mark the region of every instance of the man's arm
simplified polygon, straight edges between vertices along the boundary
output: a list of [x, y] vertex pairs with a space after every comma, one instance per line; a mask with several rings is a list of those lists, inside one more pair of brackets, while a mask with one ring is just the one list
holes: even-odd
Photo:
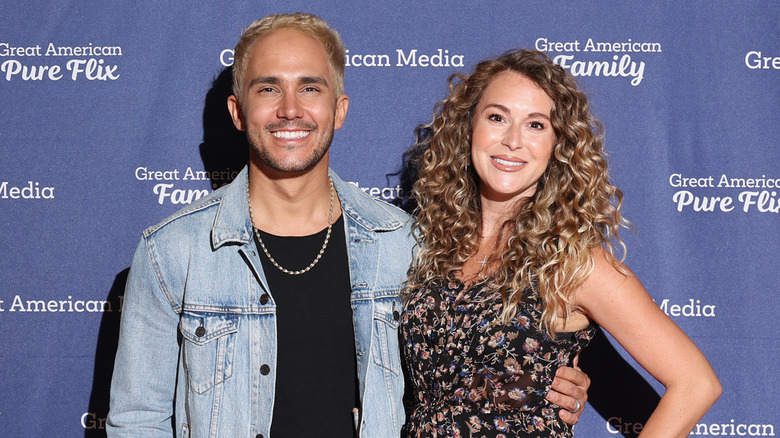
[[579, 355], [574, 358], [574, 368], [570, 367], [560, 367], [557, 371], [552, 384], [552, 389], [545, 398], [561, 407], [559, 411], [559, 418], [572, 426], [578, 422], [580, 415], [583, 411], [588, 397], [587, 392], [590, 386], [591, 382], [590, 378], [577, 366]]
[[142, 239], [136, 251], [129, 275], [123, 302], [118, 347], [112, 379], [109, 411], [106, 430], [109, 437], [154, 436], [172, 437], [173, 433], [172, 419], [174, 412], [173, 402], [176, 385], [176, 375], [179, 348], [177, 340], [178, 315], [174, 311], [161, 286], [159, 269], [155, 271], [149, 254], [146, 240]]

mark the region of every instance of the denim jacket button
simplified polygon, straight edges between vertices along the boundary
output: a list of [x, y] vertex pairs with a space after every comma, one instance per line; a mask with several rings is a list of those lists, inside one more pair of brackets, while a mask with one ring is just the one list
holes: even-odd
[[265, 437], [261, 434], [257, 434], [255, 438], [263, 438]]
[[196, 336], [201, 337], [202, 337], [206, 334], [206, 330], [205, 327], [201, 326], [199, 326], [196, 330], [195, 332]]
[[269, 295], [268, 294], [264, 294], [260, 297], [260, 301], [262, 305], [264, 305], [268, 303], [270, 299]]
[[400, 319], [400, 315], [398, 311], [396, 310], [394, 311], [393, 312], [393, 317], [395, 321], [398, 321]]
[[270, 372], [270, 366], [266, 364], [263, 364], [260, 369], [261, 374], [264, 375], [268, 375]]

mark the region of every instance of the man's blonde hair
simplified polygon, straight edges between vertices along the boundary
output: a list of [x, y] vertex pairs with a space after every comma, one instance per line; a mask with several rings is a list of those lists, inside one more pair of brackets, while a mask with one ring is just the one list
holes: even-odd
[[282, 29], [294, 29], [310, 36], [319, 41], [324, 47], [329, 60], [329, 66], [335, 82], [334, 87], [337, 96], [341, 95], [344, 90], [345, 48], [338, 33], [319, 17], [312, 14], [299, 12], [292, 14], [274, 14], [255, 21], [246, 28], [234, 50], [233, 79], [233, 92], [236, 97], [241, 100], [243, 78], [248, 64], [249, 54], [254, 43], [261, 37], [275, 30]]

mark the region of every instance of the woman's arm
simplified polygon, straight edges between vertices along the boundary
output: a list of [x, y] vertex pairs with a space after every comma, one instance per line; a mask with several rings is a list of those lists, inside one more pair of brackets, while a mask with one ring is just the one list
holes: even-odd
[[616, 339], [637, 362], [667, 388], [664, 395], [642, 431], [640, 437], [686, 437], [721, 394], [721, 385], [710, 364], [694, 343], [688, 337], [654, 302], [633, 273], [624, 274], [618, 271], [606, 257], [602, 249], [597, 249], [593, 251], [594, 270], [575, 296], [578, 307]]

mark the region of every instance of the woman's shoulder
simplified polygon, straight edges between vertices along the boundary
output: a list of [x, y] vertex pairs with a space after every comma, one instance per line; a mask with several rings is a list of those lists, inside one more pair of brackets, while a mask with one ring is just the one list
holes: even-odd
[[635, 276], [631, 270], [621, 261], [603, 247], [599, 246], [591, 249], [591, 263], [592, 263], [590, 275], [585, 279], [584, 286], [590, 285], [603, 285], [604, 283], [621, 282]]
[[638, 299], [643, 300], [647, 299], [647, 293], [639, 280], [629, 268], [605, 249], [599, 247], [591, 250], [591, 260], [590, 273], [575, 294], [576, 307], [593, 318], [595, 313], [601, 313], [608, 310], [620, 308], [625, 310], [625, 306]]

